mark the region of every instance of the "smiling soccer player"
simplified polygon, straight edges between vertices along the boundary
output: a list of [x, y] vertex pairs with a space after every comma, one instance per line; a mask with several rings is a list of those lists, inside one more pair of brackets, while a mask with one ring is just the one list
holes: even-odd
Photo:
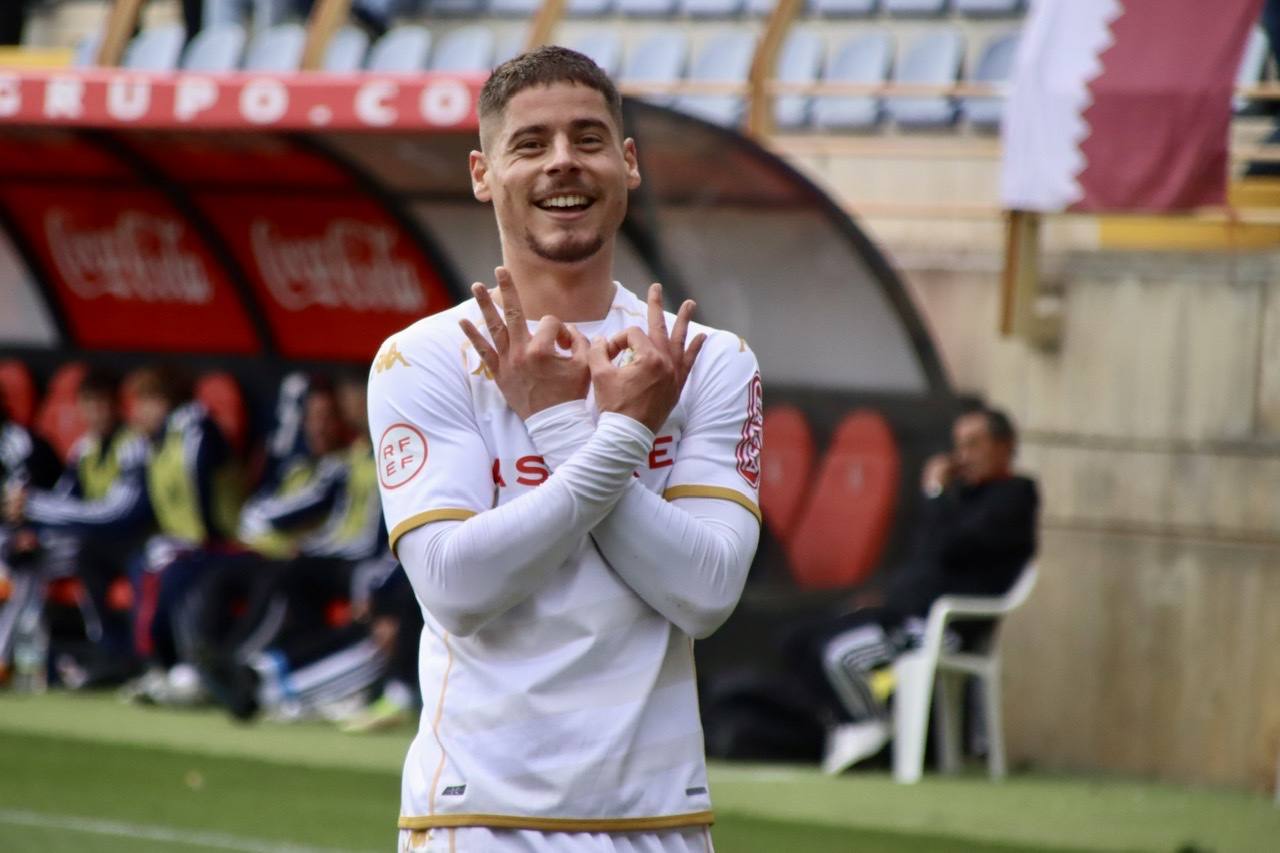
[[692, 323], [693, 302], [665, 314], [659, 284], [642, 301], [612, 279], [614, 241], [640, 177], [633, 140], [624, 137], [616, 87], [590, 59], [561, 47], [530, 51], [496, 69], [479, 100], [481, 149], [469, 156], [474, 195], [494, 206], [503, 252], [496, 294], [476, 283], [472, 300], [416, 323], [387, 340], [370, 376], [370, 422], [390, 539], [425, 611], [420, 663], [424, 713], [404, 769], [400, 825], [401, 851], [558, 851], [709, 851], [711, 813], [694, 676], [692, 640], [714, 632], [738, 602], [759, 535], [758, 485], [762, 400], [756, 358], [737, 335]]

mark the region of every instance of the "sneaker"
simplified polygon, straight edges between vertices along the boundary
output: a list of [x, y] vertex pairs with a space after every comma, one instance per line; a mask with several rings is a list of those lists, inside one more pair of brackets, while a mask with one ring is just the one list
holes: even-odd
[[123, 702], [145, 704], [159, 704], [158, 697], [162, 696], [167, 686], [167, 674], [161, 667], [150, 667], [143, 674], [125, 683], [118, 692], [118, 698]]
[[318, 718], [330, 723], [342, 724], [358, 716], [369, 704], [367, 692], [362, 690], [339, 699], [318, 705], [315, 711]]
[[81, 690], [89, 683], [90, 675], [86, 668], [72, 654], [63, 653], [56, 656], [54, 666], [60, 683], [69, 690]]
[[877, 719], [858, 723], [847, 723], [836, 726], [828, 734], [827, 743], [822, 765], [823, 772], [828, 775], [838, 775], [859, 762], [876, 754], [887, 744], [891, 736], [889, 721]]
[[186, 663], [179, 663], [171, 668], [166, 675], [163, 694], [160, 698], [160, 704], [189, 707], [203, 703], [210, 698], [201, 681], [199, 673], [193, 665]]
[[226, 708], [233, 718], [243, 722], [251, 720], [259, 713], [258, 690], [260, 679], [258, 673], [249, 665], [240, 663], [228, 658], [212, 658], [205, 661], [200, 670], [202, 681], [216, 702]]
[[412, 719], [411, 708], [384, 695], [378, 699], [341, 725], [340, 731], [350, 734], [360, 734], [397, 728], [408, 724]]

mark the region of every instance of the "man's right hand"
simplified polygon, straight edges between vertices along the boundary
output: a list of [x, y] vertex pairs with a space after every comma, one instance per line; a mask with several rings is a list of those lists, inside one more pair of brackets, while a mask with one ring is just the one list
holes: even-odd
[[[492, 339], [492, 346], [468, 319], [460, 320], [460, 325], [502, 392], [509, 406], [523, 419], [558, 404], [586, 397], [590, 379], [587, 364], [588, 341], [576, 329], [549, 315], [543, 317], [531, 336], [518, 294], [509, 272], [502, 266], [495, 270], [504, 310], [499, 312], [488, 290], [480, 283], [473, 284], [472, 289]], [[557, 344], [570, 352], [568, 356], [557, 353]]]
[[[706, 336], [699, 333], [686, 349], [685, 338], [695, 304], [688, 300], [682, 305], [669, 336], [662, 306], [662, 290], [659, 284], [650, 287], [648, 302], [648, 335], [637, 327], [629, 327], [608, 340], [600, 338], [593, 342], [589, 355], [590, 372], [599, 411], [612, 411], [631, 417], [657, 433], [676, 404]], [[623, 365], [616, 365], [612, 362], [620, 353], [629, 349], [633, 357]]]
[[924, 493], [931, 497], [939, 494], [949, 486], [954, 476], [955, 466], [953, 458], [948, 454], [936, 454], [928, 459], [925, 463], [922, 471], [921, 486]]

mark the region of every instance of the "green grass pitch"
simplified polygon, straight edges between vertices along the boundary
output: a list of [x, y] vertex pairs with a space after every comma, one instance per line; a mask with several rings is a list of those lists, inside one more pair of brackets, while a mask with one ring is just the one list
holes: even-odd
[[[0, 851], [15, 853], [243, 851], [247, 853], [349, 853], [394, 850], [399, 767], [408, 738], [406, 732], [350, 738], [318, 724], [237, 726], [213, 711], [176, 712], [122, 706], [109, 696], [0, 697]], [[811, 769], [716, 765], [710, 774], [718, 818], [713, 834], [718, 853], [882, 851], [886, 853], [1123, 850], [1267, 851], [1280, 849], [1280, 809], [1262, 797], [1115, 781], [1095, 781], [1029, 776], [994, 785], [980, 776], [928, 778], [918, 786], [898, 787], [878, 772], [826, 779]]]

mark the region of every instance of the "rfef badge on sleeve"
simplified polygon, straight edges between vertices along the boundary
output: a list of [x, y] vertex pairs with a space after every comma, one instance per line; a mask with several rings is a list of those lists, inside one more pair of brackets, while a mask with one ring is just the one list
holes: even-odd
[[427, 459], [427, 441], [422, 432], [412, 425], [405, 423], [396, 423], [387, 428], [383, 433], [378, 446], [378, 470], [381, 483], [386, 489], [394, 489], [403, 486], [414, 478], [423, 468]]

